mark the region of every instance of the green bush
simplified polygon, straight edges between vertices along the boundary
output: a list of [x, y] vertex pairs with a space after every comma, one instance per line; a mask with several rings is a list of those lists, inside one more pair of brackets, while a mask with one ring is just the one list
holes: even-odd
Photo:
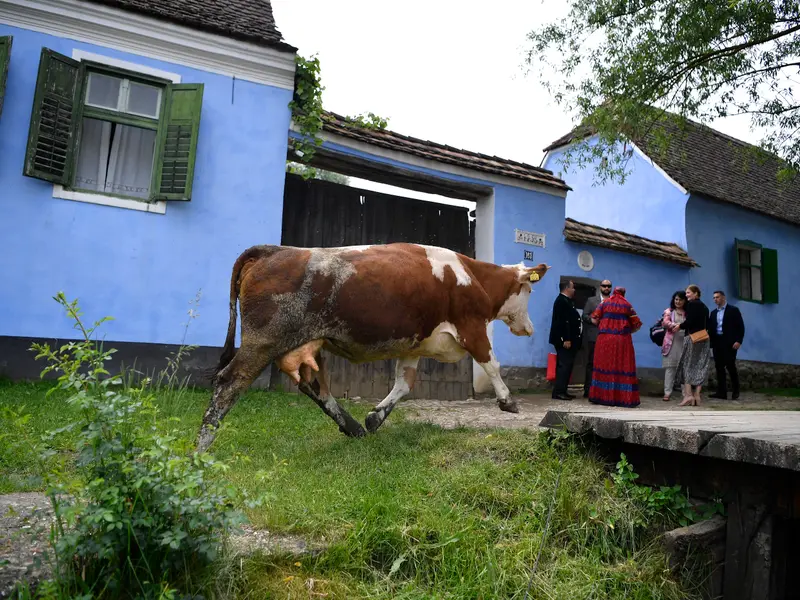
[[205, 454], [197, 454], [173, 435], [160, 432], [158, 414], [149, 380], [125, 384], [121, 376], [111, 376], [104, 366], [115, 351], [103, 349], [92, 337], [106, 318], [85, 327], [77, 301], [68, 302], [62, 292], [54, 298], [66, 311], [83, 339], [52, 349], [46, 344], [34, 344], [31, 349], [50, 363], [42, 373], [59, 372], [57, 388], [68, 392], [66, 401], [78, 409], [79, 419], [48, 435], [46, 442], [70, 429], [77, 438], [74, 456], [77, 477], [68, 483], [55, 472], [48, 475], [48, 493], [56, 515], [51, 534], [55, 570], [53, 580], [39, 587], [39, 594], [49, 597], [172, 598], [187, 594], [192, 586], [192, 575], [215, 559], [225, 536], [245, 518], [236, 507], [242, 503], [253, 506], [261, 501], [250, 501], [232, 487], [215, 484], [213, 475], [228, 468]]

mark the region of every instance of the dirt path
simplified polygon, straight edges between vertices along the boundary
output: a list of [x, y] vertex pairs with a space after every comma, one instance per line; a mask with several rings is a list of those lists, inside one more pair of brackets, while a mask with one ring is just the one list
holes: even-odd
[[[500, 411], [493, 399], [478, 400], [472, 399], [461, 401], [411, 400], [403, 402], [398, 406], [406, 417], [415, 421], [434, 423], [445, 428], [467, 427], [484, 428], [524, 428], [535, 429], [548, 410], [552, 408], [573, 410], [624, 411], [636, 409], [597, 406], [580, 397], [572, 401], [563, 401], [553, 400], [549, 394], [526, 394], [515, 396], [520, 406], [520, 413], [513, 414]], [[692, 410], [800, 410], [800, 398], [791, 398], [748, 393], [742, 395], [740, 399], [735, 401], [729, 400], [704, 399], [703, 404]], [[664, 402], [659, 398], [643, 397], [640, 407], [644, 409], [682, 411], [687, 409], [676, 406], [681, 399]]]

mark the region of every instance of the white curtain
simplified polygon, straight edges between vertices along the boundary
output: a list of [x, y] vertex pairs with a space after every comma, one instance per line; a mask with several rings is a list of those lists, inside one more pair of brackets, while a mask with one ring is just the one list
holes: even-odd
[[148, 198], [151, 184], [156, 131], [119, 125], [111, 147], [106, 178], [106, 191], [127, 196]]
[[111, 123], [88, 118], [83, 121], [81, 142], [76, 175], [76, 188], [101, 192], [105, 190], [105, 186], [112, 127]]
[[156, 131], [116, 124], [114, 129], [111, 123], [85, 118], [83, 128], [76, 178], [76, 188], [148, 199], [152, 175]]

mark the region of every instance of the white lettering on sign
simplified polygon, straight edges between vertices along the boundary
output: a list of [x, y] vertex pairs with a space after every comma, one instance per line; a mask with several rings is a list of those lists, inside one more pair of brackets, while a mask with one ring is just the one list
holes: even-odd
[[518, 243], [526, 244], [542, 248], [545, 248], [545, 234], [539, 233], [535, 233], [517, 229], [515, 229], [515, 242]]

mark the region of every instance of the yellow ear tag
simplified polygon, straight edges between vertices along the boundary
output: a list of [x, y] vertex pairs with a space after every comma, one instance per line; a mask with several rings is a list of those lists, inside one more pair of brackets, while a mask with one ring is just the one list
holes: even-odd
[[533, 271], [530, 275], [530, 281], [532, 282], [539, 281], [540, 277], [538, 273], [538, 272]]

